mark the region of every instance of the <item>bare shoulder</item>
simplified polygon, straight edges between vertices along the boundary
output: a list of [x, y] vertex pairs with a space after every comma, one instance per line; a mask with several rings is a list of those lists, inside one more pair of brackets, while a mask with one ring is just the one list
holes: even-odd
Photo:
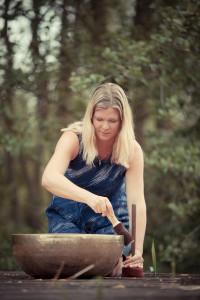
[[78, 138], [77, 133], [76, 135], [73, 131], [69, 130], [68, 130], [64, 132], [61, 136], [59, 141], [68, 142], [68, 141], [76, 143], [80, 142], [78, 140]]
[[130, 163], [130, 168], [135, 168], [139, 166], [143, 167], [143, 162], [144, 160], [143, 155], [143, 151], [141, 145], [135, 140], [133, 152], [133, 157]]
[[140, 144], [135, 140], [134, 145], [134, 150], [135, 152], [139, 152], [142, 153], [142, 148]]
[[134, 148], [134, 156], [137, 157], [141, 157], [142, 156], [143, 158], [143, 151], [141, 146], [135, 139]]
[[63, 133], [58, 141], [57, 146], [61, 145], [60, 144], [64, 145], [67, 144], [67, 145], [72, 143], [74, 145], [79, 145], [79, 143], [78, 136], [73, 132], [68, 130]]
[[61, 135], [60, 139], [59, 139], [55, 149], [55, 152], [64, 152], [70, 154], [71, 158], [72, 159], [76, 157], [78, 153], [79, 149], [79, 140], [77, 134], [71, 131], [66, 131]]

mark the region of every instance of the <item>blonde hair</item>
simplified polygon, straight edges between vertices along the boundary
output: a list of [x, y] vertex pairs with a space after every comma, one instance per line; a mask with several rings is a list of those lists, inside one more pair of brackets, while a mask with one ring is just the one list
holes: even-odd
[[112, 83], [106, 83], [97, 87], [93, 94], [89, 103], [86, 110], [83, 122], [76, 122], [70, 125], [66, 128], [62, 129], [62, 131], [71, 130], [76, 133], [82, 133], [83, 151], [83, 158], [89, 165], [93, 164], [94, 160], [98, 155], [98, 152], [96, 146], [96, 139], [93, 125], [92, 120], [94, 112], [98, 109], [106, 109], [112, 107], [118, 109], [120, 114], [121, 122], [121, 129], [114, 143], [112, 152], [111, 161], [117, 164], [119, 164], [127, 168], [129, 167], [129, 163], [133, 156], [134, 144], [135, 138], [133, 126], [133, 121], [131, 109], [126, 96], [123, 90], [119, 85]]

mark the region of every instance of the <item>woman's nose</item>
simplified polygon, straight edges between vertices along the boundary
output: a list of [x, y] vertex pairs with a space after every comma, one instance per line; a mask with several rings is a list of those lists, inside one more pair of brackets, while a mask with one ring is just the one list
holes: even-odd
[[102, 126], [104, 129], [109, 129], [110, 125], [109, 127], [109, 122], [104, 122]]

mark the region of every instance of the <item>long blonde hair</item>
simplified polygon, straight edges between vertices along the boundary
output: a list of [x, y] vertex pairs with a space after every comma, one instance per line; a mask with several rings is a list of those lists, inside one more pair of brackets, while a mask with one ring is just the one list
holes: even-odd
[[92, 120], [94, 112], [98, 109], [106, 109], [111, 107], [118, 108], [121, 119], [121, 129], [114, 143], [112, 152], [111, 161], [117, 164], [119, 164], [127, 168], [129, 167], [129, 163], [133, 156], [135, 136], [133, 126], [133, 119], [131, 109], [126, 96], [123, 90], [119, 85], [112, 83], [106, 83], [97, 87], [93, 94], [89, 103], [86, 110], [83, 122], [77, 122], [73, 123], [66, 128], [62, 129], [62, 131], [71, 130], [76, 133], [82, 133], [83, 151], [83, 158], [89, 165], [93, 164], [94, 160], [98, 155], [98, 152], [96, 146], [96, 139], [93, 125]]

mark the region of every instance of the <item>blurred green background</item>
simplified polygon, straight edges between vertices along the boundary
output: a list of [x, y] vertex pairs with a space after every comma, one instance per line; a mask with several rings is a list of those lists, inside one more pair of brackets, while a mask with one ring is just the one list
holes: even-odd
[[0, 270], [15, 270], [17, 267], [12, 257], [11, 238], [12, 233], [47, 233], [47, 222], [44, 212], [52, 196], [41, 187], [41, 176], [45, 166], [53, 152], [56, 142], [61, 134], [59, 130], [71, 122], [82, 118], [88, 101], [94, 88], [103, 80], [116, 82], [124, 88], [130, 101], [134, 116], [136, 137], [143, 149], [145, 160], [145, 194], [148, 211], [148, 220], [144, 251], [145, 271], [149, 271], [152, 265], [151, 254], [152, 241], [154, 237], [157, 260], [157, 271], [195, 273], [200, 272], [199, 244], [200, 238], [200, 70], [200, 1], [152, 0], [70, 0], [2, 0], [0, 4], [0, 163], [0, 197], [1, 201], [0, 218]]

